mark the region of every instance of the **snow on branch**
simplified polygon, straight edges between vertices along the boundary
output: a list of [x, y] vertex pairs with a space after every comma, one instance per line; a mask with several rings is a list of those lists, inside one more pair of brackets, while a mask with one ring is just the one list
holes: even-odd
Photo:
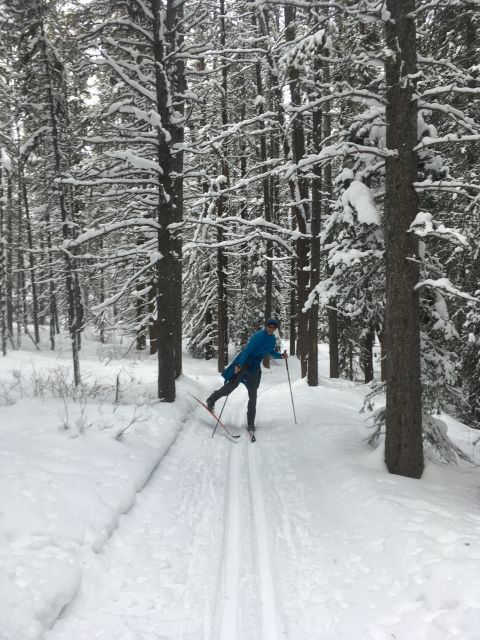
[[324, 147], [320, 153], [316, 154], [311, 154], [303, 158], [296, 164], [289, 165], [286, 171], [286, 176], [288, 180], [296, 171], [310, 169], [319, 164], [328, 162], [333, 159], [344, 157], [351, 155], [365, 154], [377, 156], [384, 158], [398, 155], [397, 150], [382, 149], [358, 144], [351, 142], [342, 142], [342, 143]]
[[318, 107], [327, 102], [334, 100], [339, 100], [345, 98], [350, 98], [361, 101], [362, 103], [367, 101], [373, 106], [382, 107], [385, 101], [380, 95], [367, 90], [357, 89], [348, 86], [348, 89], [343, 91], [333, 92], [319, 98], [297, 107], [290, 105], [285, 110], [290, 113], [301, 113], [318, 108]]
[[429, 278], [419, 282], [415, 285], [414, 289], [419, 289], [423, 287], [430, 287], [434, 289], [437, 289], [446, 294], [462, 298], [476, 303], [480, 303], [480, 300], [458, 289], [451, 283], [449, 279], [444, 277], [445, 278], [433, 279]]
[[148, 90], [142, 85], [129, 77], [118, 63], [103, 49], [98, 49], [102, 59], [94, 58], [92, 61], [99, 66], [103, 64], [109, 65], [122, 79], [126, 84], [140, 95], [150, 100], [154, 103], [156, 103], [156, 96], [154, 92]]
[[200, 225], [221, 226], [226, 228], [232, 223], [237, 225], [249, 227], [262, 228], [286, 235], [293, 239], [297, 239], [301, 237], [307, 238], [311, 237], [307, 234], [303, 234], [296, 230], [288, 229], [267, 221], [261, 217], [250, 220], [235, 216], [228, 216], [217, 219], [205, 218], [200, 219], [194, 218], [185, 218], [182, 222], [169, 225], [169, 230], [174, 231], [184, 227], [185, 224]]
[[368, 186], [358, 180], [353, 180], [345, 191], [342, 193], [341, 198], [342, 203], [345, 207], [349, 207], [355, 210], [359, 222], [363, 224], [380, 225], [381, 223], [380, 215], [375, 205], [371, 191]]
[[409, 231], [420, 237], [432, 236], [448, 240], [459, 245], [468, 246], [468, 240], [464, 235], [453, 229], [445, 227], [443, 223], [439, 223], [434, 220], [432, 214], [425, 212], [419, 212], [409, 228]]
[[480, 6], [480, 0], [432, 0], [424, 4], [420, 4], [411, 14], [413, 16], [417, 15], [424, 11], [428, 11], [432, 9], [439, 8], [463, 7], [475, 5]]
[[441, 86], [430, 89], [428, 89], [421, 93], [421, 97], [443, 94], [453, 94], [451, 93], [474, 95], [480, 95], [480, 87], [460, 87], [455, 82], [450, 85], [446, 86]]
[[196, 153], [206, 150], [211, 146], [216, 144], [233, 135], [240, 132], [244, 128], [252, 124], [256, 124], [271, 118], [276, 118], [277, 114], [274, 112], [265, 112], [265, 113], [256, 115], [256, 116], [228, 126], [228, 129], [213, 138], [205, 140], [200, 143], [193, 143], [189, 145], [185, 144], [182, 148], [186, 151], [193, 151]]
[[428, 179], [421, 182], [414, 183], [414, 186], [417, 191], [427, 191], [431, 190], [444, 191], [456, 193], [466, 197], [472, 198], [472, 195], [467, 193], [465, 190], [471, 190], [480, 192], [480, 184], [476, 183], [468, 183], [456, 180], [447, 180], [433, 181]]
[[150, 227], [157, 230], [161, 228], [155, 220], [146, 218], [131, 218], [131, 219], [104, 225], [98, 229], [91, 229], [81, 234], [74, 239], [66, 240], [63, 242], [62, 247], [65, 250], [75, 247], [118, 230], [137, 226]]
[[33, 134], [21, 145], [19, 152], [20, 157], [27, 157], [31, 151], [39, 142], [43, 135], [51, 132], [51, 126], [42, 126], [35, 130]]
[[[153, 42], [152, 35], [135, 22], [129, 20], [123, 19], [112, 19], [99, 24], [92, 28], [88, 35], [90, 37], [98, 33], [100, 33], [109, 27], [123, 27], [134, 30], [142, 34], [148, 41]], [[82, 34], [78, 39], [81, 40], [85, 39], [85, 35]], [[152, 16], [149, 11], [149, 13], [148, 17], [152, 18]], [[148, 11], [146, 8], [145, 11]]]
[[421, 141], [414, 149], [414, 151], [418, 151], [425, 148], [440, 144], [446, 144], [454, 142], [458, 143], [469, 142], [473, 142], [480, 141], [480, 134], [466, 135], [460, 135], [455, 133], [451, 133], [439, 138], [434, 138], [427, 136], [423, 137]]
[[106, 151], [105, 154], [107, 157], [123, 159], [129, 166], [142, 170], [152, 170], [163, 176], [163, 170], [157, 162], [141, 157], [135, 154], [129, 149], [124, 150]]
[[131, 285], [135, 283], [139, 279], [141, 275], [149, 270], [159, 257], [157, 253], [155, 256], [152, 256], [150, 261], [135, 273], [129, 278], [127, 280], [121, 289], [117, 293], [112, 296], [108, 298], [98, 305], [97, 305], [91, 309], [95, 312], [101, 312], [104, 308], [112, 305], [120, 299], [127, 292]]
[[230, 248], [242, 245], [245, 245], [255, 239], [271, 240], [284, 248], [290, 256], [292, 253], [292, 247], [291, 242], [287, 242], [282, 238], [280, 236], [268, 233], [257, 228], [246, 235], [219, 242], [211, 242], [196, 240], [185, 244], [183, 249], [185, 254], [198, 248], [218, 249], [219, 248]]

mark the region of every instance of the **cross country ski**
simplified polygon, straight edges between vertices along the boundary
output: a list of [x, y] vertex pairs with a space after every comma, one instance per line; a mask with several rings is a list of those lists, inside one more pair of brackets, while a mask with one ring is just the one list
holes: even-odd
[[210, 411], [207, 405], [197, 397], [190, 393], [191, 397], [195, 399], [216, 421], [225, 431], [228, 436], [235, 441], [240, 438], [240, 435], [236, 435], [231, 432], [214, 412]]

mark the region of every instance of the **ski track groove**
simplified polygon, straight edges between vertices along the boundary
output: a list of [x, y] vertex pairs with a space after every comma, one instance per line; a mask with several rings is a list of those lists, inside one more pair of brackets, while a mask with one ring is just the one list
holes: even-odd
[[218, 599], [220, 611], [218, 615], [219, 621], [219, 629], [216, 637], [220, 640], [237, 640], [238, 618], [238, 605], [241, 551], [240, 518], [241, 491], [240, 484], [240, 459], [241, 447], [230, 447], [228, 478], [228, 485], [226, 494], [225, 515], [224, 540], [220, 585], [220, 598]]
[[262, 479], [258, 469], [257, 460], [257, 451], [261, 451], [256, 444], [248, 447], [248, 474], [254, 533], [257, 556], [257, 564], [259, 583], [259, 591], [261, 607], [261, 640], [279, 640], [287, 637], [282, 623], [277, 602], [269, 542], [267, 519], [264, 497], [264, 491]]
[[[258, 466], [257, 455], [258, 443], [252, 444], [243, 439], [239, 447], [231, 445], [228, 466], [228, 484], [225, 497], [225, 519], [223, 549], [217, 594], [217, 609], [215, 613], [212, 637], [216, 640], [240, 640], [249, 633], [248, 629], [241, 627], [252, 612], [244, 609], [253, 598], [257, 606], [261, 628], [255, 640], [285, 640], [287, 636], [281, 618], [278, 605], [270, 549], [268, 521], [265, 506], [263, 483]], [[254, 581], [241, 574], [250, 564], [254, 572]], [[242, 488], [241, 461], [246, 461], [247, 475]], [[254, 588], [255, 593], [249, 593], [249, 586]], [[248, 550], [253, 551], [250, 558]]]

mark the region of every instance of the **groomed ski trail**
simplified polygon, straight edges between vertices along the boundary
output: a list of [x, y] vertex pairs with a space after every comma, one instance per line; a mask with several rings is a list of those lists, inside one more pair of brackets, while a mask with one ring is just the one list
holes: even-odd
[[[287, 639], [281, 619], [281, 603], [275, 585], [282, 580], [276, 574], [269, 547], [275, 546], [275, 531], [269, 531], [264, 488], [262, 448], [279, 442], [278, 436], [266, 444], [260, 440], [252, 445], [244, 428], [245, 399], [239, 393], [231, 403], [232, 414], [229, 424], [235, 432], [243, 434], [238, 443], [232, 442], [220, 432], [211, 438], [212, 421], [201, 407], [194, 409], [144, 489], [137, 497], [137, 504], [121, 518], [118, 528], [100, 554], [87, 554], [81, 590], [72, 604], [64, 611], [44, 640], [214, 640], [283, 640]], [[283, 509], [275, 499], [269, 509]], [[261, 439], [268, 431], [260, 429]]]
[[[256, 459], [260, 454], [259, 443], [254, 444], [244, 440], [241, 447], [233, 447], [230, 452], [228, 489], [226, 495], [224, 536], [222, 565], [213, 636], [214, 640], [243, 640], [250, 637], [262, 640], [282, 640], [287, 638], [281, 619], [270, 552], [271, 543], [265, 507], [263, 483]], [[260, 628], [252, 629], [252, 617], [257, 619]], [[247, 466], [246, 477], [242, 477], [242, 463]]]
[[262, 640], [279, 640], [286, 637], [281, 618], [274, 584], [274, 575], [271, 560], [271, 546], [269, 538], [265, 505], [263, 483], [257, 464], [257, 456], [261, 450], [257, 444], [248, 448], [248, 464], [251, 502], [252, 506], [259, 574], [259, 587], [262, 609]]

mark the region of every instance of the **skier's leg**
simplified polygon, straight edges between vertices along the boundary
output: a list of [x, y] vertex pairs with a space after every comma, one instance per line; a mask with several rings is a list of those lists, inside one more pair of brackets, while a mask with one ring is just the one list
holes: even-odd
[[240, 375], [236, 375], [229, 380], [220, 388], [215, 391], [208, 397], [206, 402], [209, 409], [213, 411], [215, 403], [219, 398], [229, 395], [233, 391], [237, 388], [240, 382]]
[[256, 406], [257, 398], [257, 392], [260, 382], [261, 374], [261, 370], [259, 369], [247, 374], [246, 384], [249, 396], [249, 399], [247, 411], [247, 421], [248, 429], [254, 429], [255, 427]]

